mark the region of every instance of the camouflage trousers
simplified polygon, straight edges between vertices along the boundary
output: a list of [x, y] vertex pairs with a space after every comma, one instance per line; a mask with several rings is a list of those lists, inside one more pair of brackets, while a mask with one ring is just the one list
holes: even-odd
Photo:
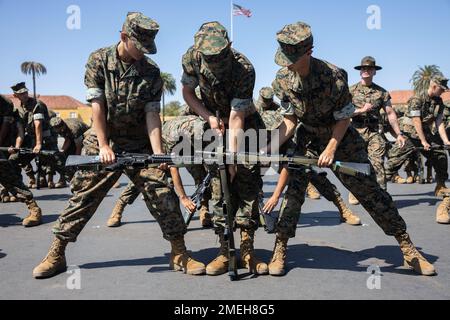
[[319, 173], [313, 170], [307, 171], [307, 177], [311, 183], [326, 200], [333, 202], [335, 202], [341, 195], [337, 188], [327, 177], [325, 172]]
[[[376, 179], [373, 169], [371, 176], [355, 177], [336, 172], [334, 173], [344, 186], [358, 199], [360, 203], [387, 235], [400, 235], [406, 231], [406, 225], [395, 206], [392, 198], [386, 191], [381, 188]], [[295, 237], [298, 221], [305, 198], [305, 194], [308, 182], [308, 173], [303, 169], [290, 170], [289, 184], [282, 203], [279, 218], [277, 225], [277, 236], [284, 238], [290, 238]], [[336, 160], [348, 162], [366, 163], [370, 164], [367, 153], [365, 142], [355, 129], [349, 128], [338, 148], [335, 155]], [[302, 136], [297, 150], [300, 155], [308, 153], [314, 154], [317, 156], [324, 150], [329, 140], [329, 136], [323, 137], [310, 135], [312, 136]], [[308, 145], [307, 151], [302, 145]]]
[[365, 142], [369, 159], [372, 165], [376, 175], [377, 180], [381, 187], [385, 190], [387, 190], [385, 171], [384, 164], [384, 160], [387, 150], [386, 141], [382, 134], [374, 129], [366, 128], [357, 128], [358, 133], [360, 134], [362, 138]]
[[165, 172], [155, 168], [149, 168], [147, 169], [139, 169], [110, 172], [100, 171], [100, 172], [81, 170], [76, 172], [71, 182], [71, 190], [73, 194], [66, 208], [58, 219], [56, 224], [53, 228], [54, 234], [60, 239], [72, 242], [75, 242], [78, 236], [86, 224], [93, 215], [103, 199], [123, 173], [127, 175], [139, 191], [143, 193], [146, 204], [150, 212], [160, 226], [165, 240], [171, 240], [180, 237], [186, 233], [186, 227], [180, 210], [178, 198], [173, 190], [169, 185], [167, 175]]
[[[10, 161], [15, 170], [20, 174], [23, 167], [28, 176], [33, 176], [33, 169], [31, 165], [31, 162], [36, 159], [36, 155], [32, 154], [23, 154], [15, 153], [17, 154], [12, 154], [9, 158]], [[63, 161], [59, 159], [58, 155], [52, 156], [45, 156], [41, 155], [39, 157], [41, 168], [41, 176], [44, 176], [44, 174], [53, 174], [57, 170], [63, 170], [64, 165]], [[57, 146], [52, 139], [43, 139], [42, 150], [55, 151], [59, 150]], [[24, 147], [32, 149], [34, 147], [34, 143], [31, 142], [31, 138], [27, 137], [24, 143]]]
[[[259, 165], [237, 165], [237, 173], [233, 181], [229, 186], [231, 197], [231, 209], [235, 216], [236, 227], [245, 229], [256, 230], [259, 225], [259, 216], [258, 203], [262, 182]], [[222, 190], [218, 173], [212, 178], [211, 185], [211, 193], [213, 212], [213, 221], [217, 232], [221, 232], [226, 224], [226, 218], [223, 211], [223, 203]]]
[[22, 202], [30, 201], [33, 200], [33, 195], [29, 188], [25, 186], [23, 182], [22, 175], [17, 173], [14, 169], [9, 161], [0, 152], [0, 183], [4, 188], [4, 190], [10, 193], [16, 197]]
[[[420, 140], [408, 138], [403, 149], [396, 145], [390, 150], [388, 160], [386, 167], [386, 178], [389, 179], [412, 157], [417, 153], [416, 147], [422, 147]], [[436, 181], [439, 183], [444, 183], [448, 178], [448, 163], [447, 152], [444, 150], [437, 150], [425, 151], [421, 150], [420, 152], [430, 162], [436, 173]], [[439, 142], [436, 137], [427, 137], [428, 143]]]

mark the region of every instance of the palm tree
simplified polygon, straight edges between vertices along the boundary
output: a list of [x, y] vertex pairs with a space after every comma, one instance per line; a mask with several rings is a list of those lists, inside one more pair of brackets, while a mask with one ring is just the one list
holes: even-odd
[[172, 95], [175, 93], [176, 89], [176, 82], [173, 76], [169, 73], [161, 72], [161, 77], [163, 81], [162, 99], [163, 105], [162, 111], [163, 123], [165, 120], [165, 111], [164, 113], [165, 105], [165, 94], [169, 94]]
[[426, 96], [430, 83], [432, 77], [438, 75], [443, 75], [440, 69], [437, 65], [425, 65], [424, 67], [420, 67], [413, 75], [410, 81], [413, 85], [415, 93], [421, 96]]
[[23, 62], [21, 65], [21, 70], [25, 75], [32, 74], [33, 82], [33, 93], [35, 100], [36, 98], [36, 76], [43, 75], [47, 73], [47, 69], [46, 68], [43, 64], [36, 62], [30, 61], [26, 61], [28, 62]]

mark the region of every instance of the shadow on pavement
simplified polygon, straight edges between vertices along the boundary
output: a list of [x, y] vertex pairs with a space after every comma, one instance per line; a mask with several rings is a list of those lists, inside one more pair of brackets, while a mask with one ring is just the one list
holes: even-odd
[[7, 227], [12, 226], [21, 225], [22, 221], [22, 218], [17, 216], [16, 214], [1, 214], [0, 212], [0, 227]]
[[[368, 267], [366, 260], [372, 258], [379, 260], [384, 260], [383, 264], [387, 264], [390, 266], [380, 266], [383, 272], [388, 272], [409, 275], [417, 275], [413, 271], [406, 269], [396, 269], [403, 266], [403, 256], [398, 246], [377, 246], [373, 248], [353, 252], [348, 250], [325, 246], [313, 246], [306, 244], [288, 245], [287, 262], [287, 272], [293, 269], [298, 268], [337, 270], [344, 270], [360, 272], [366, 272]], [[437, 256], [429, 255], [422, 253], [430, 263], [434, 263], [438, 258]]]
[[66, 201], [71, 198], [72, 195], [70, 194], [47, 194], [49, 195], [44, 195], [36, 196], [33, 198], [37, 201], [59, 201]]
[[0, 249], [0, 259], [5, 258], [3, 257], [7, 256], [7, 254], [2, 252], [1, 253], [2, 249]]
[[401, 209], [406, 207], [410, 207], [422, 204], [428, 204], [428, 205], [433, 207], [434, 206], [438, 203], [442, 201], [442, 199], [434, 197], [432, 198], [423, 198], [411, 200], [398, 200], [394, 201], [395, 204], [398, 209]]

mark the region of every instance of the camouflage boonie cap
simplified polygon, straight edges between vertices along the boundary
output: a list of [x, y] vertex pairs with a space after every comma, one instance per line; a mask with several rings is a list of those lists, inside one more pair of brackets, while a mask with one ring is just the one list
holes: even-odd
[[19, 94], [28, 92], [28, 90], [25, 85], [25, 82], [21, 82], [11, 87], [11, 88], [15, 94]]
[[63, 120], [61, 118], [56, 116], [57, 117], [52, 117], [50, 120], [50, 126], [54, 128], [56, 127], [60, 127], [63, 123]]
[[442, 89], [447, 90], [449, 89], [448, 84], [448, 79], [443, 76], [439, 75], [438, 75], [431, 77], [431, 81], [435, 83], [441, 87]]
[[357, 70], [361, 70], [364, 67], [368, 67], [373, 68], [377, 70], [381, 70], [383, 68], [381, 67], [376, 65], [376, 59], [370, 56], [365, 56], [361, 61], [361, 65], [353, 67]]
[[274, 92], [272, 88], [268, 87], [263, 87], [260, 91], [259, 93], [262, 98], [267, 99], [273, 99], [274, 95]]
[[194, 49], [207, 56], [212, 55], [216, 55], [222, 52], [230, 43], [227, 32], [224, 26], [215, 20], [214, 22], [210, 22], [204, 23], [194, 37]]
[[133, 42], [137, 49], [147, 54], [155, 54], [157, 50], [154, 40], [159, 30], [159, 26], [157, 22], [147, 17], [139, 12], [129, 12], [123, 26], [123, 32], [127, 34]]
[[300, 57], [313, 47], [313, 37], [310, 26], [303, 22], [297, 22], [297, 23], [286, 25], [282, 30], [277, 33], [277, 40], [280, 46], [275, 57], [275, 63], [283, 67], [286, 67], [297, 62]]

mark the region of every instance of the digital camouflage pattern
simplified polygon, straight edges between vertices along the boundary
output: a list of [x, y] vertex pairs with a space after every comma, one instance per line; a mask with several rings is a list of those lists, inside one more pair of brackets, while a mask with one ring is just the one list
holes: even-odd
[[263, 111], [258, 111], [259, 114], [264, 124], [264, 128], [267, 130], [271, 131], [279, 128], [280, 126], [283, 122], [284, 118], [282, 115], [280, 110], [265, 110]]
[[[401, 130], [409, 137], [403, 149], [396, 145], [389, 151], [388, 161], [386, 167], [386, 179], [390, 179], [406, 162], [414, 157], [416, 152], [415, 148], [422, 146], [412, 120], [413, 117], [420, 117], [422, 124], [423, 131], [428, 143], [432, 143], [443, 144], [436, 131], [435, 122], [437, 118], [443, 115], [445, 107], [441, 98], [421, 97], [416, 95], [408, 101], [408, 109], [407, 113], [403, 118], [401, 124]], [[421, 151], [422, 155], [426, 157], [430, 162], [436, 173], [436, 181], [443, 184], [448, 178], [448, 160], [446, 150], [432, 150], [430, 151]]]
[[435, 125], [434, 125], [437, 118], [442, 115], [445, 109], [445, 105], [440, 97], [435, 97], [433, 98], [428, 96], [422, 97], [417, 95], [408, 100], [408, 111], [405, 118], [403, 122], [403, 127], [400, 129], [404, 132], [410, 137], [414, 139], [419, 139], [418, 135], [412, 122], [412, 117], [420, 117], [424, 133], [427, 138], [432, 136], [436, 131]]
[[281, 100], [282, 115], [294, 115], [301, 120], [304, 125], [315, 127], [330, 127], [336, 123], [336, 121], [350, 118], [354, 111], [354, 107], [351, 102], [351, 97], [346, 80], [346, 75], [337, 67], [327, 62], [313, 58], [311, 58], [311, 73], [306, 79], [302, 79], [292, 72], [287, 68], [280, 69], [272, 86], [276, 95]]
[[[311, 58], [311, 73], [306, 79], [302, 79], [286, 68], [281, 69], [277, 75], [274, 88], [287, 115], [294, 115], [305, 124], [299, 128], [302, 134], [297, 134], [296, 153], [300, 155], [313, 154], [318, 157], [326, 147], [331, 137], [332, 127], [338, 120], [350, 118], [354, 110], [345, 75], [340, 69], [326, 62]], [[406, 224], [399, 214], [390, 195], [380, 187], [376, 180], [373, 170], [370, 177], [356, 177], [348, 176], [335, 172], [335, 174], [347, 189], [352, 192], [384, 232], [389, 235], [400, 235], [406, 231]], [[304, 200], [308, 181], [305, 170], [291, 170], [288, 187], [283, 201], [277, 226], [277, 235], [281, 238], [289, 238], [295, 236], [298, 220]], [[370, 163], [367, 153], [365, 143], [356, 130], [350, 127], [339, 145], [335, 155], [336, 160], [341, 161], [363, 163]]]
[[118, 57], [116, 45], [100, 49], [91, 54], [86, 65], [85, 82], [87, 89], [87, 101], [91, 102], [95, 100], [104, 101], [107, 111], [107, 129], [112, 143], [112, 147], [115, 152], [137, 152], [150, 149], [146, 125], [146, 112], [159, 112], [163, 84], [158, 66], [150, 59], [146, 57], [125, 68]]
[[14, 106], [11, 100], [2, 95], [0, 95], [0, 129], [2, 125], [7, 123], [12, 124], [14, 120]]
[[211, 55], [216, 55], [222, 52], [230, 44], [227, 32], [224, 26], [215, 20], [214, 22], [210, 22], [204, 23], [194, 37], [194, 48], [199, 52], [204, 55], [210, 56]]
[[154, 40], [159, 30], [159, 26], [157, 22], [147, 17], [139, 12], [129, 12], [126, 19], [122, 29], [131, 39], [135, 45], [137, 49], [144, 53], [151, 54], [155, 54], [157, 50]]
[[[158, 66], [148, 58], [144, 58], [125, 68], [119, 60], [116, 45], [108, 48], [99, 49], [90, 55], [86, 68], [85, 83], [88, 89], [87, 96], [89, 102], [99, 100], [105, 103], [107, 114], [107, 128], [111, 144], [115, 152], [131, 152], [150, 153], [150, 145], [146, 128], [146, 112], [159, 112], [162, 82]], [[167, 173], [156, 168], [128, 169], [114, 172], [78, 170], [71, 182], [71, 188], [73, 195], [66, 208], [58, 219], [53, 231], [59, 239], [73, 242], [92, 216], [106, 195], [122, 174], [126, 174], [136, 187], [144, 196], [145, 202], [150, 212], [159, 224], [163, 233], [163, 237], [168, 240], [180, 238], [187, 230], [179, 206], [179, 200], [170, 185]], [[82, 154], [88, 154], [99, 148], [94, 130], [90, 129], [85, 134]]]
[[45, 103], [40, 100], [36, 100], [30, 96], [28, 100], [25, 104], [21, 104], [17, 110], [24, 124], [25, 134], [31, 136], [35, 140], [35, 131], [34, 120], [42, 120], [42, 126], [43, 138], [47, 138], [50, 137], [50, 123], [49, 125], [50, 118], [48, 109]]
[[302, 56], [313, 46], [313, 36], [311, 31], [311, 27], [307, 24], [303, 22], [298, 22], [293, 24], [287, 25], [281, 30], [277, 34], [277, 40], [280, 46], [276, 54], [275, 59], [276, 64], [285, 67], [295, 63]]
[[356, 109], [363, 108], [366, 103], [371, 103], [374, 107], [370, 112], [352, 117], [352, 124], [360, 134], [366, 143], [369, 159], [373, 166], [376, 174], [378, 183], [386, 190], [387, 186], [386, 181], [384, 165], [384, 160], [387, 150], [386, 140], [380, 130], [380, 125], [382, 125], [383, 121], [381, 112], [387, 107], [392, 106], [390, 102], [391, 98], [389, 94], [386, 90], [374, 83], [370, 86], [366, 86], [359, 82], [349, 88], [352, 98], [352, 102]]
[[253, 102], [253, 91], [255, 83], [255, 71], [253, 66], [250, 62], [244, 55], [233, 49], [230, 50], [231, 57], [228, 63], [218, 66], [214, 70], [206, 63], [204, 58], [200, 52], [191, 47], [183, 56], [182, 60], [182, 64], [184, 72], [182, 78], [182, 84], [192, 88], [200, 87], [201, 99], [207, 109], [215, 115], [217, 109], [221, 117], [225, 117], [229, 115], [232, 110], [243, 111], [250, 115], [256, 112]]
[[162, 139], [164, 147], [167, 153], [171, 153], [174, 146], [178, 144], [182, 139], [189, 139], [193, 145], [194, 140], [202, 141], [203, 135], [207, 127], [207, 122], [195, 115], [190, 115], [186, 116], [180, 116], [173, 119], [165, 122], [162, 128]]

